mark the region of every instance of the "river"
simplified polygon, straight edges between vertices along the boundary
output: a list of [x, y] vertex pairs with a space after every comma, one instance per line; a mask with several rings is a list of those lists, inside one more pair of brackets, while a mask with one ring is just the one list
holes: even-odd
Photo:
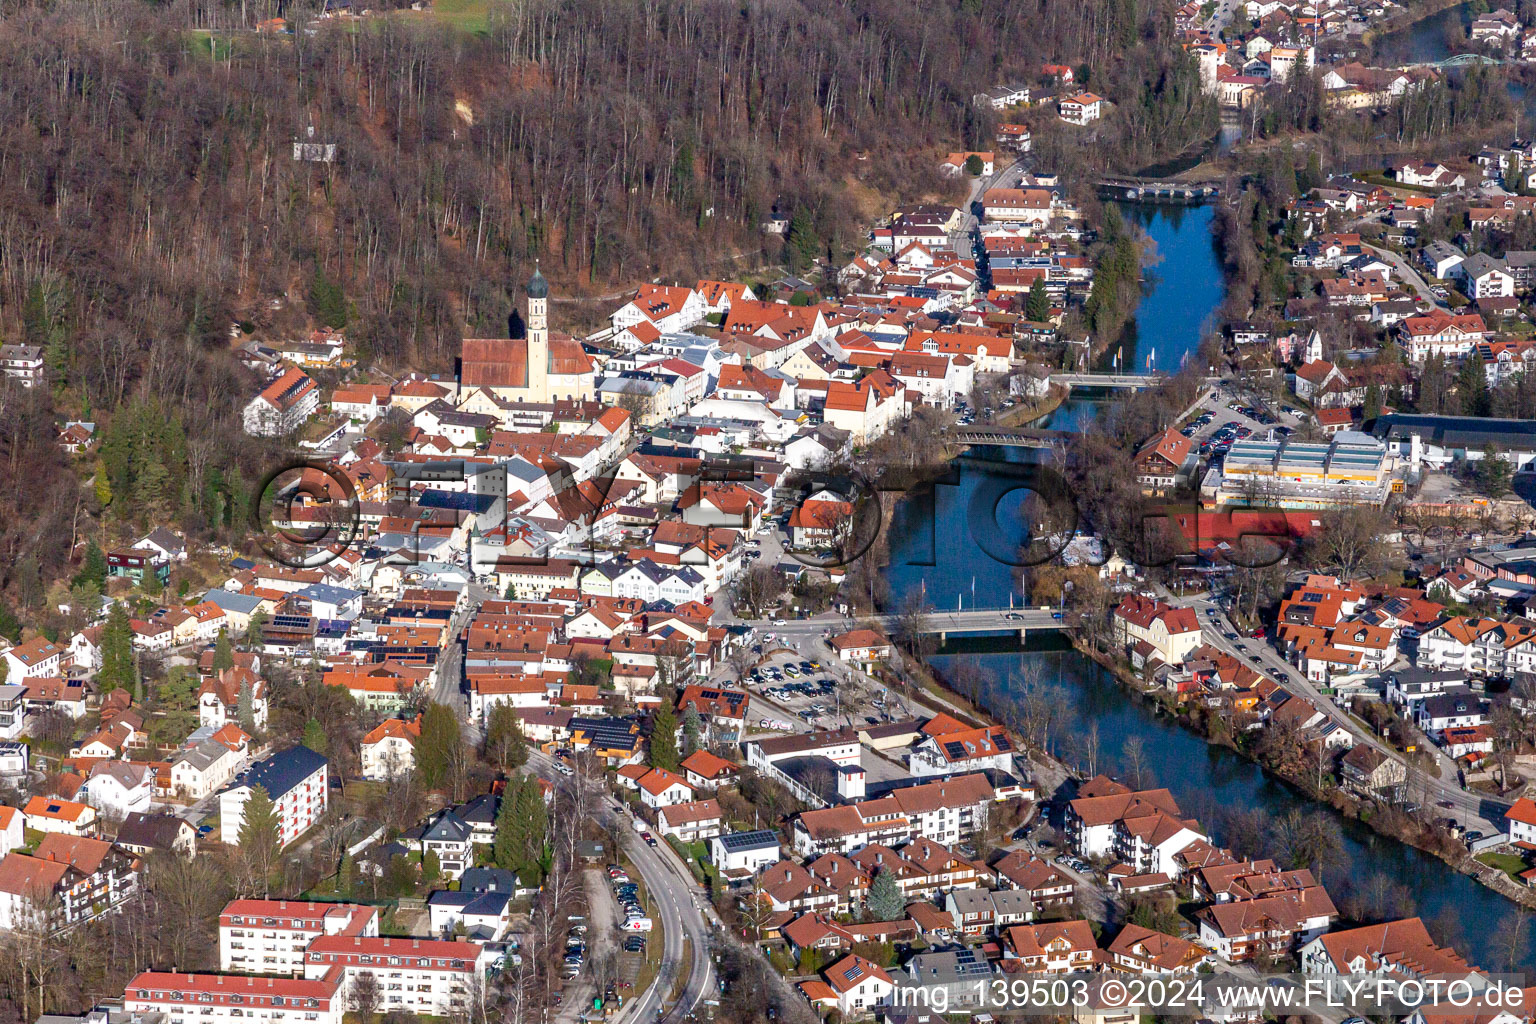
[[[1257, 809], [1276, 820], [1294, 809], [1313, 811], [1318, 806], [1231, 751], [1210, 744], [1126, 694], [1104, 669], [1072, 650], [1060, 636], [1033, 638], [1022, 652], [1012, 639], [982, 638], [973, 653], [944, 652], [933, 660], [942, 671], [956, 657], [974, 658], [991, 681], [992, 706], [1019, 698], [1020, 670], [1031, 662], [1043, 667], [1041, 684], [1069, 722], [1058, 730], [1060, 752], [1070, 757], [1091, 723], [1097, 724], [1100, 768], [1125, 771], [1122, 752], [1128, 739], [1139, 738], [1150, 775], [1213, 831], [1216, 842], [1236, 845], [1244, 837], [1221, 834], [1225, 808]], [[1019, 449], [975, 449], [955, 463], [949, 479], [915, 493], [895, 509], [890, 529], [891, 560], [888, 573], [893, 608], [908, 592], [920, 588], [934, 608], [993, 607], [1022, 603], [1014, 569], [989, 551], [1005, 557], [1025, 539], [1018, 515], [1023, 492], [1010, 491], [1020, 462], [1037, 456]], [[1214, 208], [1148, 204], [1119, 204], [1126, 218], [1141, 225], [1157, 247], [1133, 321], [1100, 363], [1139, 368], [1176, 369], [1193, 349], [1223, 298], [1224, 283], [1210, 231]], [[1363, 894], [1382, 875], [1399, 887], [1398, 898], [1477, 964], [1498, 967], [1504, 956], [1493, 949], [1495, 925], [1513, 912], [1512, 903], [1434, 857], [1371, 831], [1365, 826], [1337, 815], [1340, 831], [1339, 854], [1323, 867], [1322, 880], [1342, 907], [1352, 889]], [[1081, 430], [1103, 403], [1089, 398], [1074, 398], [1037, 424], [1058, 429]], [[1525, 966], [1536, 966], [1535, 951], [1523, 958]]]
[[[990, 680], [991, 706], [1018, 698], [1020, 669], [1031, 661], [1043, 667], [1041, 684], [1066, 720], [1056, 730], [1058, 752], [1082, 764], [1081, 739], [1091, 722], [1098, 726], [1099, 769], [1118, 773], [1128, 769], [1122, 755], [1127, 740], [1139, 737], [1151, 779], [1169, 788], [1186, 811], [1201, 819], [1218, 843], [1238, 844], [1244, 837], [1222, 834], [1224, 808], [1258, 809], [1274, 821], [1293, 809], [1316, 810], [1318, 806], [1231, 751], [1213, 745], [1128, 695], [1104, 669], [1069, 648], [1061, 637], [1033, 637], [1022, 652], [1013, 638], [985, 638], [968, 642], [973, 654], [947, 648], [932, 660], [942, 670], [958, 657], [973, 658]], [[1013, 464], [990, 459], [1021, 460], [1032, 456], [1017, 449], [981, 449], [979, 455], [958, 459], [950, 479], [899, 505], [890, 526], [891, 561], [888, 572], [893, 607], [911, 590], [921, 588], [936, 609], [1021, 603], [1012, 568], [988, 555], [988, 550], [1008, 550], [1022, 539], [1017, 517], [1019, 494], [1007, 495]], [[1474, 962], [1491, 968], [1502, 964], [1492, 936], [1498, 924], [1513, 912], [1513, 904], [1432, 856], [1375, 833], [1365, 826], [1336, 815], [1340, 833], [1340, 853], [1323, 867], [1322, 880], [1339, 905], [1347, 904], [1349, 892], [1369, 893], [1373, 876], [1384, 876], [1399, 888], [1398, 903], [1433, 924], [1438, 938], [1451, 942]], [[1536, 955], [1527, 955], [1524, 965], [1536, 967]]]
[[[1131, 372], [1176, 371], [1185, 359], [1192, 356], [1207, 320], [1224, 299], [1224, 281], [1211, 230], [1215, 207], [1211, 205], [1188, 206], [1175, 204], [1115, 203], [1126, 221], [1140, 226], [1152, 243], [1152, 262], [1144, 268], [1144, 294], [1120, 338], [1105, 351], [1096, 364], [1103, 369], [1123, 368]], [[1031, 426], [1078, 431], [1094, 418], [1103, 401], [1080, 396], [1071, 398]]]
[[1451, 38], [1465, 39], [1466, 27], [1471, 21], [1470, 4], [1462, 3], [1442, 10], [1379, 38], [1375, 41], [1373, 63], [1382, 66], [1396, 66], [1414, 63], [1438, 62], [1452, 55]]

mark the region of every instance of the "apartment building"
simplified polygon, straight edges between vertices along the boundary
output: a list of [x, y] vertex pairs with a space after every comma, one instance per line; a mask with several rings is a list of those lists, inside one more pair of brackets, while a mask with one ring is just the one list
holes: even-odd
[[490, 953], [478, 943], [405, 938], [336, 935], [319, 937], [311, 943], [306, 953], [305, 977], [312, 980], [324, 979], [339, 967], [341, 989], [345, 995], [363, 974], [372, 974], [377, 982], [380, 1012], [402, 1011], [443, 1017], [468, 1015], [473, 994], [490, 962]]
[[329, 935], [358, 935], [372, 937], [378, 935], [378, 911], [374, 908], [350, 904], [284, 900], [238, 899], [229, 903], [219, 915], [219, 969], [225, 972], [297, 975], [304, 974], [305, 951], [314, 939]]
[[1458, 616], [1446, 620], [1420, 635], [1417, 665], [1422, 669], [1505, 676], [1536, 671], [1536, 629], [1526, 625], [1489, 618], [1471, 618]]
[[233, 975], [173, 973], [148, 971], [135, 975], [124, 991], [124, 1009], [131, 1014], [162, 1013], [167, 1024], [250, 1024], [252, 1017], [266, 1024], [341, 1024], [347, 1006], [335, 978], [314, 980]]
[[1086, 794], [1070, 802], [1066, 816], [1066, 828], [1069, 841], [1078, 855], [1083, 857], [1112, 859], [1128, 865], [1138, 874], [1162, 872], [1175, 879], [1182, 868], [1176, 856], [1189, 846], [1205, 839], [1193, 819], [1186, 819], [1169, 791], [1165, 789], [1134, 791], [1102, 775], [1085, 784], [1080, 791]]
[[259, 762], [237, 777], [232, 786], [220, 795], [221, 834], [224, 842], [230, 844], [238, 843], [245, 807], [256, 787], [262, 787], [271, 799], [278, 814], [280, 839], [284, 847], [318, 822], [328, 806], [328, 763], [325, 757], [301, 745], [281, 752]]
[[887, 796], [801, 813], [794, 821], [791, 834], [792, 847], [801, 855], [812, 856], [828, 852], [849, 853], [872, 843], [894, 846], [922, 837], [949, 847], [970, 837], [984, 821], [996, 794], [984, 774], [972, 774], [891, 791]]

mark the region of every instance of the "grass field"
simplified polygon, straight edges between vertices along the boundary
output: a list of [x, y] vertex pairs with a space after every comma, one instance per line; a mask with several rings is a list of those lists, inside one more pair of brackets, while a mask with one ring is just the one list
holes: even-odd
[[1517, 880], [1520, 873], [1527, 869], [1527, 865], [1523, 857], [1512, 854], [1491, 852], [1478, 855], [1477, 859], [1483, 863], [1505, 872]]
[[483, 33], [488, 31], [491, 12], [506, 0], [435, 0], [431, 9], [432, 15], [459, 30], [471, 33]]

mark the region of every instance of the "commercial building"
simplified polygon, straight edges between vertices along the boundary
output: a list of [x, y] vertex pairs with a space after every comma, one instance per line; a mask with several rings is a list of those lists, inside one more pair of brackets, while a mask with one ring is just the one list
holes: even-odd
[[1244, 441], [1233, 445], [1220, 467], [1209, 470], [1201, 486], [1201, 500], [1204, 507], [1245, 506], [1291, 509], [1320, 509], [1355, 504], [1381, 505], [1401, 482], [1391, 473], [1386, 445], [1369, 435], [1353, 431], [1339, 431], [1328, 444], [1291, 441]]

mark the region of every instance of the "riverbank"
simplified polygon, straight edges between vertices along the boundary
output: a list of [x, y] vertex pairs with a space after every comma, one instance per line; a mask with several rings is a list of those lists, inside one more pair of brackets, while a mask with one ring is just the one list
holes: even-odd
[[1373, 813], [1373, 804], [1358, 799], [1336, 787], [1320, 791], [1313, 781], [1300, 774], [1287, 772], [1257, 757], [1246, 745], [1216, 737], [1195, 722], [1193, 716], [1145, 689], [1124, 664], [1084, 644], [1073, 634], [1072, 646], [1079, 654], [1097, 664], [1137, 700], [1153, 707], [1156, 713], [1171, 720], [1206, 743], [1234, 753], [1305, 798], [1379, 834], [1441, 860], [1452, 869], [1475, 880], [1514, 903], [1529, 909], [1536, 909], [1536, 891], [1515, 882], [1507, 873], [1475, 859], [1456, 842], [1454, 847], [1444, 841], [1429, 841], [1442, 835], [1439, 831], [1383, 807], [1382, 813]]
[[1449, 8], [1459, 6], [1468, 0], [1425, 0], [1424, 3], [1385, 20], [1380, 26], [1368, 29], [1361, 36], [1362, 46], [1373, 47], [1381, 37], [1404, 30], [1419, 22], [1434, 16]]

